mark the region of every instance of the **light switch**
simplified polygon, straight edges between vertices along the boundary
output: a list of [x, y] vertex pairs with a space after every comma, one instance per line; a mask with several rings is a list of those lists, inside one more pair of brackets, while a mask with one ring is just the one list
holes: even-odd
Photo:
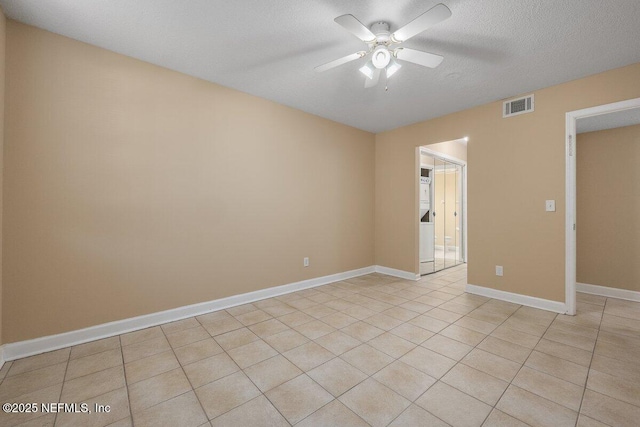
[[556, 211], [556, 207], [555, 200], [546, 200], [546, 211], [549, 212], [554, 212]]

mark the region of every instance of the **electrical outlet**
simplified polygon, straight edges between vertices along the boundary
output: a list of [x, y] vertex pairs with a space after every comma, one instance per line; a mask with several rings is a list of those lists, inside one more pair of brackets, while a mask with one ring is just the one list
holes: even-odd
[[556, 207], [555, 200], [546, 200], [545, 207], [547, 212], [554, 212], [556, 211]]
[[496, 266], [495, 269], [496, 276], [503, 276], [503, 266]]
[[309, 265], [309, 257], [304, 257], [303, 260], [303, 265], [304, 267], [308, 267]]

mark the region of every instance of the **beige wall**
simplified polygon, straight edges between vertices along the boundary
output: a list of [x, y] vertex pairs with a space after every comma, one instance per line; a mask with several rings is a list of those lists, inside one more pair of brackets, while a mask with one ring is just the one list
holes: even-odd
[[[416, 189], [416, 147], [467, 136], [468, 186], [468, 283], [558, 301], [564, 301], [564, 278], [565, 160], [564, 137], [566, 112], [640, 96], [640, 63], [548, 88], [535, 91], [535, 112], [502, 119], [502, 102], [496, 102], [376, 135], [375, 239], [376, 264], [417, 273], [419, 269], [418, 257]], [[556, 213], [546, 213], [544, 207], [545, 199], [556, 199]], [[504, 265], [504, 277], [495, 277], [495, 265]]]
[[[7, 38], [7, 89], [4, 245], [4, 335], [6, 343], [28, 339], [372, 265], [374, 260], [374, 135], [283, 106], [15, 22], [9, 20]], [[310, 256], [311, 267], [303, 268], [302, 259]]]
[[4, 150], [4, 114], [5, 110], [4, 106], [5, 100], [5, 52], [6, 30], [6, 19], [1, 8], [0, 10], [0, 344], [3, 344], [2, 325], [2, 295], [3, 291], [2, 272], [2, 243], [3, 239], [2, 228], [3, 196], [2, 187], [3, 180]]
[[577, 138], [577, 273], [577, 282], [617, 288], [635, 291], [640, 291], [640, 210], [640, 124], [615, 129], [579, 134]]

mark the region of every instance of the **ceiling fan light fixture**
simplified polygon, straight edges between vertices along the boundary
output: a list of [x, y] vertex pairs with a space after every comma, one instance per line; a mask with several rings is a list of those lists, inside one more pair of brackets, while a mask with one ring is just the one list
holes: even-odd
[[402, 65], [400, 64], [392, 58], [389, 65], [387, 66], [386, 71], [386, 77], [389, 78], [394, 74], [400, 69]]
[[372, 62], [375, 67], [379, 69], [383, 69], [388, 65], [391, 60], [391, 54], [386, 46], [380, 45], [374, 49], [372, 56]]
[[369, 79], [373, 79], [374, 73], [374, 68], [371, 62], [372, 61], [369, 61], [363, 66], [358, 70]]
[[314, 68], [316, 72], [323, 72], [347, 63], [370, 55], [371, 59], [366, 64], [359, 68], [360, 72], [367, 77], [365, 81], [365, 88], [373, 87], [377, 85], [383, 70], [387, 79], [396, 73], [402, 67], [395, 59], [413, 63], [423, 67], [434, 68], [438, 66], [444, 58], [440, 55], [394, 45], [401, 43], [419, 34], [451, 16], [451, 11], [443, 4], [437, 4], [402, 27], [391, 33], [389, 24], [384, 21], [374, 22], [369, 29], [351, 14], [341, 15], [333, 20], [367, 45], [367, 51], [357, 52], [324, 64]]

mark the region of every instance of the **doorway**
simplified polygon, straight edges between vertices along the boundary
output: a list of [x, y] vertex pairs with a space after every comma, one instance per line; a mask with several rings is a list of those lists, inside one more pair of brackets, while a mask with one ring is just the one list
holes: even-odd
[[466, 178], [466, 162], [448, 155], [420, 146], [419, 153], [419, 222], [418, 227], [419, 239], [419, 257], [420, 275], [432, 274], [441, 270], [459, 265], [465, 262], [466, 244], [465, 236], [466, 224], [465, 188]]
[[566, 204], [565, 233], [566, 237], [565, 260], [565, 295], [567, 314], [576, 315], [577, 263], [577, 175], [576, 153], [578, 148], [576, 143], [578, 122], [589, 119], [604, 119], [608, 116], [615, 114], [619, 117], [625, 116], [640, 108], [640, 98], [569, 112], [566, 115], [566, 149], [565, 153], [566, 169]]

